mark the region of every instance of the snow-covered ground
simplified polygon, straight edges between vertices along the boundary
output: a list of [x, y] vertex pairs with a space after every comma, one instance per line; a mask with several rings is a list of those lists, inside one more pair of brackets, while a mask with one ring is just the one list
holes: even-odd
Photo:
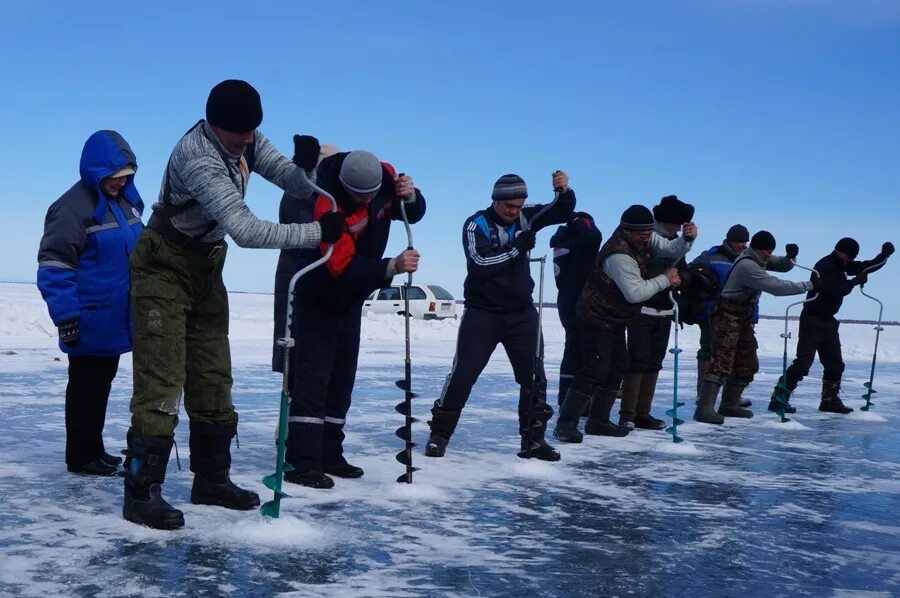
[[[750, 391], [757, 417], [716, 427], [689, 423], [679, 429], [686, 442], [676, 447], [663, 432], [634, 432], [625, 439], [587, 438], [585, 444], [560, 446], [564, 460], [555, 464], [517, 459], [516, 388], [503, 351], [499, 349], [475, 388], [444, 460], [422, 457], [428, 408], [439, 392], [453, 356], [457, 321], [413, 322], [413, 377], [418, 392], [415, 465], [421, 467], [412, 486], [393, 482], [402, 469], [392, 456], [402, 447], [392, 431], [402, 422], [392, 406], [403, 397], [392, 382], [402, 376], [404, 322], [397, 316], [365, 316], [359, 374], [347, 430], [347, 456], [367, 471], [360, 480], [338, 480], [334, 490], [318, 491], [289, 486], [280, 520], [188, 504], [191, 472], [171, 465], [164, 492], [186, 515], [187, 527], [174, 533], [138, 527], [121, 520], [121, 479], [91, 479], [65, 473], [63, 408], [67, 364], [56, 348], [56, 332], [33, 285], [0, 284], [0, 595], [260, 595], [419, 596], [780, 595], [829, 596], [900, 595], [900, 406], [900, 327], [886, 326], [879, 343], [875, 409], [843, 417], [816, 412], [819, 368], [796, 391], [797, 416], [784, 425], [764, 409], [768, 393], [781, 371], [782, 323], [765, 319], [757, 326], [762, 369]], [[234, 451], [234, 479], [268, 497], [259, 479], [272, 469], [280, 377], [269, 371], [272, 297], [267, 295], [231, 294], [231, 335], [235, 372], [234, 400], [241, 414], [240, 449]], [[869, 374], [875, 333], [870, 325], [844, 325], [845, 399], [855, 408]], [[105, 435], [108, 450], [121, 449], [129, 420], [130, 360], [125, 358], [113, 389]], [[563, 337], [554, 309], [544, 311], [549, 395], [554, 397]], [[683, 350], [678, 392], [688, 400], [695, 383], [693, 355], [697, 342], [697, 328], [687, 327], [678, 337]], [[672, 402], [671, 356], [661, 378], [654, 411], [659, 417]], [[188, 449], [186, 424], [175, 435], [184, 458]]]

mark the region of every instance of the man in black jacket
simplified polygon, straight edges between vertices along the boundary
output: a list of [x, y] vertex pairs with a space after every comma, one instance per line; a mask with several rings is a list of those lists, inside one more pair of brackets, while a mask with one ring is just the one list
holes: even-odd
[[[786, 404], [799, 382], [807, 375], [817, 352], [824, 370], [819, 411], [843, 414], [851, 413], [853, 409], [845, 406], [839, 397], [841, 378], [844, 370], [839, 333], [839, 322], [835, 317], [841, 306], [844, 297], [850, 294], [855, 286], [867, 283], [867, 271], [879, 270], [894, 251], [893, 243], [885, 242], [879, 255], [868, 261], [854, 261], [859, 252], [859, 244], [853, 238], [845, 237], [838, 241], [833, 252], [816, 263], [814, 267], [821, 278], [821, 287], [816, 298], [804, 304], [800, 317], [796, 358], [787, 370], [786, 385], [781, 378], [773, 391], [769, 407], [770, 412], [777, 409], [780, 394]], [[797, 409], [787, 404], [784, 412], [794, 413]], [[816, 293], [809, 292], [808, 298]], [[848, 280], [847, 275], [855, 276]]]
[[576, 212], [565, 226], [560, 226], [549, 242], [553, 250], [554, 276], [558, 291], [557, 304], [558, 315], [565, 332], [564, 352], [560, 365], [558, 404], [562, 404], [572, 380], [577, 372], [582, 360], [578, 333], [580, 326], [576, 313], [576, 305], [584, 285], [594, 266], [594, 262], [602, 242], [602, 235], [591, 215], [584, 212]]
[[[549, 461], [559, 461], [559, 453], [544, 440], [546, 423], [553, 415], [553, 410], [546, 402], [546, 379], [542, 368], [536, 372], [535, 352], [540, 334], [538, 316], [532, 297], [534, 285], [530, 270], [529, 251], [535, 247], [535, 233], [545, 226], [569, 221], [575, 206], [575, 194], [568, 186], [568, 175], [557, 170], [552, 177], [552, 187], [560, 192], [557, 201], [545, 211], [543, 205], [523, 207], [528, 195], [525, 180], [514, 174], [504, 175], [494, 184], [491, 207], [469, 217], [464, 224], [462, 242], [467, 261], [467, 275], [464, 285], [465, 311], [459, 327], [456, 356], [440, 397], [436, 400], [432, 410], [431, 431], [425, 453], [428, 457], [442, 457], [472, 388], [498, 343], [503, 344], [512, 366], [516, 383], [520, 386], [518, 411], [523, 455]], [[537, 376], [535, 397], [531, 395], [532, 376]]]

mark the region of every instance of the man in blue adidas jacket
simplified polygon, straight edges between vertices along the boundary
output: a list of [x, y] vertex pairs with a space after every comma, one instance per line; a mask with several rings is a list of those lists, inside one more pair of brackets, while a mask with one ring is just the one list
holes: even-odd
[[[464, 285], [465, 311], [459, 327], [456, 356], [440, 397], [432, 408], [431, 432], [425, 455], [442, 458], [472, 388], [498, 343], [503, 345], [512, 365], [516, 382], [520, 386], [518, 411], [523, 455], [549, 461], [559, 460], [559, 453], [543, 439], [547, 423], [554, 411], [546, 402], [546, 379], [543, 371], [533, 372], [539, 333], [538, 316], [532, 297], [533, 287], [528, 254], [535, 244], [536, 232], [545, 226], [567, 222], [573, 213], [576, 200], [574, 192], [568, 187], [568, 175], [557, 170], [552, 177], [552, 187], [560, 192], [556, 203], [544, 212], [544, 205], [523, 207], [528, 195], [525, 180], [514, 174], [504, 175], [494, 184], [491, 207], [468, 218], [464, 224], [462, 239], [467, 262], [467, 275]], [[531, 381], [537, 374], [536, 396], [531, 397]]]
[[132, 345], [129, 303], [129, 256], [143, 227], [141, 219], [143, 203], [133, 181], [137, 166], [135, 156], [127, 142], [118, 132], [106, 130], [93, 133], [85, 143], [80, 160], [80, 180], [48, 208], [38, 256], [38, 287], [47, 305], [52, 321], [58, 328], [60, 349], [68, 355], [68, 381], [65, 406], [67, 468], [71, 472], [93, 475], [114, 475], [121, 460], [105, 452], [102, 436], [109, 394], [121, 354], [131, 351]]

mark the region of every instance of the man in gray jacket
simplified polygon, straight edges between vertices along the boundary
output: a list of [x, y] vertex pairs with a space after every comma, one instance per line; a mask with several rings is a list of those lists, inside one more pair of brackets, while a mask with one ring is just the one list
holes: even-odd
[[256, 493], [238, 488], [229, 478], [231, 442], [239, 419], [232, 403], [231, 359], [228, 338], [228, 299], [222, 276], [227, 245], [223, 239], [227, 233], [242, 247], [273, 248], [317, 247], [320, 242], [335, 242], [343, 228], [343, 216], [328, 212], [319, 221], [306, 224], [279, 224], [258, 219], [243, 202], [251, 171], [296, 196], [307, 196], [312, 190], [307, 178], [315, 168], [320, 146], [313, 137], [296, 137], [294, 162], [279, 153], [257, 129], [263, 118], [259, 94], [246, 81], [226, 80], [212, 88], [206, 107], [206, 121], [200, 121], [175, 145], [164, 175], [159, 201], [130, 258], [132, 284], [131, 295], [134, 330], [132, 419], [128, 437], [123, 515], [129, 521], [160, 529], [174, 529], [184, 526], [183, 514], [165, 501], [161, 494], [182, 396], [190, 422], [190, 469], [195, 473], [190, 502], [244, 510], [260, 505]]
[[[781, 272], [790, 271], [799, 250], [795, 244], [787, 244], [785, 257], [772, 257], [777, 242], [769, 231], [758, 231], [751, 239], [750, 246], [735, 261], [726, 278], [710, 318], [712, 359], [700, 390], [694, 420], [705, 423], [724, 424], [724, 416], [750, 418], [753, 412], [741, 407], [742, 393], [759, 369], [756, 342], [752, 318], [762, 292], [778, 296], [802, 294], [815, 288], [812, 281], [796, 282], [779, 279], [768, 274], [766, 270]], [[725, 386], [721, 405], [716, 413], [715, 404], [724, 381]]]

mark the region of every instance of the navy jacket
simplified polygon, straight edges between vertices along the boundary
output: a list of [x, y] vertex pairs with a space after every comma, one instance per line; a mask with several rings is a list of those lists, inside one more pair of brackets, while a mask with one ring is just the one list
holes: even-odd
[[602, 241], [602, 235], [593, 218], [585, 212], [576, 212], [565, 226], [560, 226], [550, 240], [550, 246], [553, 250], [554, 275], [558, 293], [557, 304], [561, 318], [570, 316], [574, 319], [576, 303], [584, 285], [593, 268], [595, 259]]
[[[512, 244], [517, 232], [522, 230], [521, 219], [509, 225], [502, 223], [493, 208], [489, 207], [470, 216], [465, 222], [462, 233], [462, 243], [467, 262], [467, 276], [464, 283], [465, 306], [501, 313], [517, 311], [533, 305], [532, 295], [534, 287], [527, 253], [521, 252]], [[526, 206], [521, 213], [531, 229], [536, 232], [546, 226], [567, 222], [573, 213], [576, 201], [574, 192], [570, 189], [560, 195], [557, 202], [536, 221], [532, 221], [545, 205]]]
[[[886, 258], [880, 254], [872, 260], [866, 261], [851, 261], [845, 266], [835, 251], [818, 261], [814, 267], [821, 277], [821, 288], [818, 296], [815, 300], [803, 305], [802, 314], [824, 319], [833, 318], [838, 312], [842, 304], [843, 298], [851, 293], [854, 287], [853, 281], [847, 279], [848, 274], [855, 275], [872, 266], [876, 266], [873, 271], [879, 269], [884, 265]], [[807, 299], [813, 296], [815, 292], [807, 293]]]
[[72, 318], [80, 318], [80, 340], [76, 346], [69, 347], [60, 342], [60, 350], [73, 355], [113, 356], [131, 351], [131, 341], [129, 256], [143, 227], [141, 219], [143, 203], [130, 174], [118, 198], [109, 198], [102, 191], [99, 182], [127, 165], [137, 168], [135, 156], [127, 142], [115, 131], [98, 131], [90, 137], [83, 148], [80, 165], [81, 179], [48, 208], [38, 256], [38, 287], [47, 305], [51, 318], [56, 325]]

